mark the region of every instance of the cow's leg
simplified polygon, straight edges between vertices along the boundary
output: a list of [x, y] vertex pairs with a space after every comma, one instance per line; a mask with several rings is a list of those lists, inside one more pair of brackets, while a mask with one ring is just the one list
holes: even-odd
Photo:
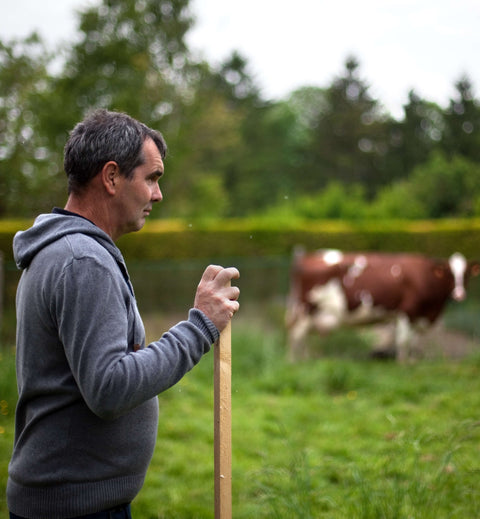
[[376, 325], [374, 328], [374, 332], [375, 340], [371, 354], [371, 358], [382, 359], [394, 359], [396, 356], [396, 321], [388, 321], [385, 323]]
[[304, 305], [298, 303], [294, 297], [290, 295], [287, 300], [286, 304], [285, 319], [284, 317], [286, 327], [289, 329], [294, 325], [298, 317], [304, 313]]
[[412, 340], [413, 336], [413, 330], [411, 324], [407, 315], [403, 314], [399, 314], [396, 319], [395, 332], [395, 337], [396, 357], [399, 362], [407, 362], [410, 357], [410, 344]]
[[289, 330], [289, 360], [292, 361], [298, 360], [306, 357], [306, 353], [305, 339], [309, 332], [312, 324], [311, 316], [307, 315], [303, 315], [296, 318], [295, 323], [291, 323]]

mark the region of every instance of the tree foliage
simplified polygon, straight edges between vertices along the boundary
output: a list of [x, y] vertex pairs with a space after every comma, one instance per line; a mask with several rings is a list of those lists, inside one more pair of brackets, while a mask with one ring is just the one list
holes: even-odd
[[50, 95], [50, 86], [47, 68], [51, 58], [38, 36], [34, 34], [23, 41], [14, 41], [0, 44], [0, 217], [15, 215], [22, 215], [41, 210], [49, 197], [47, 192], [57, 193], [65, 187], [57, 182], [58, 169], [55, 150], [49, 147], [47, 138], [43, 132], [37, 102], [40, 97]]
[[359, 63], [352, 57], [346, 60], [344, 74], [334, 79], [333, 84], [324, 91], [324, 99], [310, 134], [310, 141], [306, 150], [309, 157], [308, 171], [309, 179], [307, 189], [317, 189], [334, 180], [344, 183], [360, 183], [364, 185], [368, 193], [372, 194], [377, 186], [389, 181], [383, 167], [384, 157], [386, 151], [384, 117], [378, 102], [369, 95], [368, 86], [358, 75]]
[[78, 15], [78, 34], [74, 42], [49, 54], [36, 34], [21, 41], [0, 42], [0, 216], [31, 216], [65, 202], [66, 188], [62, 162], [62, 149], [71, 127], [90, 109], [100, 107], [123, 111], [162, 131], [170, 148], [162, 186], [165, 196], [161, 217], [205, 218], [259, 214], [308, 218], [409, 218], [477, 215], [479, 211], [480, 106], [468, 77], [459, 78], [454, 97], [445, 109], [410, 91], [403, 117], [396, 121], [372, 95], [355, 56], [347, 57], [339, 74], [327, 86], [304, 86], [280, 101], [264, 100], [246, 58], [234, 51], [217, 66], [194, 57], [184, 38], [194, 23], [189, 11], [189, 0], [102, 0], [98, 5], [86, 7]]
[[474, 98], [473, 87], [468, 77], [462, 77], [455, 85], [457, 92], [456, 98], [451, 100], [449, 106], [444, 115], [445, 129], [444, 150], [451, 156], [456, 154], [460, 154], [477, 162], [480, 162], [480, 104], [478, 100]]

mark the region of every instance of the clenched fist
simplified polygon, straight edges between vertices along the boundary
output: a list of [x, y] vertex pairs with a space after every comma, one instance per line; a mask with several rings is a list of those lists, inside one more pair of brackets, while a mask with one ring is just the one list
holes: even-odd
[[233, 316], [239, 309], [238, 299], [240, 292], [239, 288], [235, 286], [231, 286], [231, 280], [240, 278], [239, 271], [233, 267], [225, 268], [215, 265], [209, 265], [204, 272], [197, 288], [194, 304], [194, 307], [202, 311], [215, 325], [220, 332], [224, 329]]

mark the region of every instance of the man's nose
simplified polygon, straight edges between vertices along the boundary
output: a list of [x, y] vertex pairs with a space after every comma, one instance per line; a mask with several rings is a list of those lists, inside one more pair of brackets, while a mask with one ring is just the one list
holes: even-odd
[[152, 193], [152, 201], [157, 202], [159, 202], [163, 200], [163, 195], [158, 184], [156, 184], [153, 192]]

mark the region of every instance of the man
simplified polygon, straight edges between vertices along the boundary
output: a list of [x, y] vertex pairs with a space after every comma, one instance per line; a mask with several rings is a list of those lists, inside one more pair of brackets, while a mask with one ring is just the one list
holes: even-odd
[[145, 333], [123, 257], [114, 243], [122, 234], [141, 229], [155, 202], [163, 200], [158, 183], [163, 174], [166, 146], [161, 134], [124, 114], [99, 109], [74, 128], [65, 147], [64, 167], [68, 177], [68, 199], [66, 207], [38, 217], [30, 229], [17, 233], [13, 241], [16, 263], [23, 271], [17, 293], [17, 374], [19, 398], [16, 414], [16, 433], [7, 486], [7, 498], [11, 518], [44, 519], [131, 517], [129, 504], [140, 490], [154, 449], [158, 420], [157, 395], [173, 385], [201, 359], [238, 309], [239, 289], [228, 282], [239, 277], [238, 269], [209, 266], [201, 278], [188, 319], [173, 327], [154, 343], [145, 345]]

